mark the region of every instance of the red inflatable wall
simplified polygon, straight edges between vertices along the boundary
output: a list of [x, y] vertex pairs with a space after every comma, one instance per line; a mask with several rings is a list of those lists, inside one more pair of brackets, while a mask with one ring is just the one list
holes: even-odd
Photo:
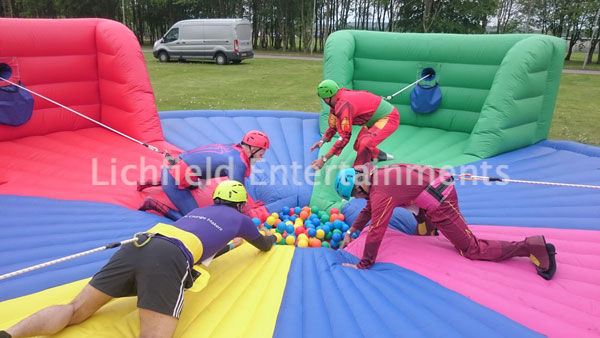
[[[26, 87], [142, 141], [151, 142], [164, 140], [154, 101], [154, 97], [139, 44], [132, 32], [121, 23], [100, 19], [4, 19], [0, 20], [0, 57], [14, 57], [17, 61], [21, 80]], [[44, 135], [59, 131], [71, 131], [96, 126], [90, 122], [47, 101], [35, 97], [33, 117], [25, 125], [17, 127], [0, 125], [0, 141], [11, 140], [27, 136]]]

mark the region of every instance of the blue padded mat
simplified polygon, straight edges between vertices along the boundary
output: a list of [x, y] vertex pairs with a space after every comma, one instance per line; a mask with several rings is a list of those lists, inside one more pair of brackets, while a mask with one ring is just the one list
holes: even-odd
[[[59, 258], [103, 246], [109, 243], [121, 241], [132, 237], [134, 233], [148, 229], [158, 222], [169, 222], [169, 220], [150, 213], [132, 210], [121, 206], [105, 203], [82, 201], [70, 201], [36, 197], [0, 195], [0, 271], [1, 275]], [[25, 295], [92, 276], [103, 266], [117, 249], [110, 249], [67, 261], [0, 281], [0, 301]]]
[[344, 251], [336, 251], [324, 248], [297, 248], [293, 258], [273, 337], [474, 337], [542, 337], [539, 334], [489, 309], [418, 274], [395, 265], [386, 263], [377, 264], [367, 271], [340, 266], [342, 262], [356, 263], [359, 259]]
[[211, 144], [237, 144], [248, 130], [258, 129], [268, 134], [270, 141], [270, 148], [264, 156], [265, 161], [258, 162], [254, 167], [251, 177], [247, 179], [248, 192], [253, 198], [264, 202], [269, 211], [279, 211], [285, 206], [304, 206], [309, 204], [313, 186], [305, 183], [305, 170], [318, 155], [318, 151], [310, 152], [309, 147], [321, 138], [318, 127], [318, 114], [312, 113], [281, 111], [175, 111], [161, 112], [160, 116], [165, 137], [167, 141], [185, 150], [189, 150], [199, 146]]
[[[457, 183], [460, 208], [469, 224], [501, 225], [574, 229], [587, 229], [600, 230], [600, 189], [591, 189], [512, 183], [504, 184], [462, 181]], [[600, 186], [600, 148], [569, 141], [543, 141], [535, 145], [463, 166], [466, 171], [485, 176], [495, 176], [498, 168], [511, 179], [593, 185]], [[491, 167], [486, 175], [483, 174], [483, 163]]]

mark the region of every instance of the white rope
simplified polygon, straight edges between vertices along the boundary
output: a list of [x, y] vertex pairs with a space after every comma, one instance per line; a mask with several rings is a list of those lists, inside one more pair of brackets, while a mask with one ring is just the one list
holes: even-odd
[[403, 88], [398, 91], [390, 96], [388, 96], [384, 98], [386, 101], [390, 101], [392, 98], [409, 88], [421, 81], [430, 76], [432, 75], [427, 75], [423, 77], [410, 84]]
[[126, 138], [144, 146], [156, 152], [160, 152], [157, 148], [148, 144], [138, 140], [115, 129], [93, 119], [85, 115], [55, 101], [42, 95], [35, 92], [20, 85], [4, 78], [0, 76], [0, 80], [6, 81], [6, 82], [18, 87], [30, 93], [40, 97], [50, 102], [63, 108], [80, 116], [107, 129], [116, 133]]
[[136, 241], [138, 237], [136, 237], [119, 242], [111, 243], [104, 246], [82, 252], [50, 261], [16, 271], [2, 275], [0, 275], [0, 280], [6, 279], [12, 277], [32, 271], [66, 261], [93, 253], [120, 246], [129, 243]]
[[494, 181], [500, 182], [515, 183], [531, 184], [544, 185], [555, 186], [574, 187], [581, 188], [600, 189], [600, 186], [592, 185], [577, 184], [561, 183], [554, 182], [534, 181], [525, 180], [507, 179], [503, 179], [499, 178], [482, 176], [470, 175], [459, 175], [458, 178], [465, 180], [470, 180], [489, 181], [493, 182]]

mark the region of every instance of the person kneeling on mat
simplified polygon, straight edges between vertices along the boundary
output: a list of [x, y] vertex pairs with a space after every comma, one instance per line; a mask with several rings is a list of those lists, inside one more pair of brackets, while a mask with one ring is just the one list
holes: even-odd
[[184, 296], [183, 290], [191, 288], [199, 273], [192, 269], [193, 265], [214, 257], [231, 240], [236, 237], [242, 237], [261, 251], [270, 251], [276, 239], [274, 235], [265, 236], [261, 235], [251, 219], [239, 212], [247, 200], [247, 192], [240, 182], [228, 180], [218, 184], [213, 196], [214, 205], [196, 209], [171, 225], [160, 223], [143, 234], [138, 234], [138, 241], [123, 245], [69, 304], [48, 307], [26, 318], [7, 330], [0, 332], [0, 338], [52, 335], [67, 327], [85, 321], [101, 307], [113, 298], [133, 296], [138, 295], [137, 305], [139, 310], [142, 337], [171, 337], [175, 330], [182, 308]]
[[480, 260], [499, 261], [518, 256], [529, 257], [536, 266], [537, 273], [545, 279], [550, 280], [556, 272], [555, 249], [553, 244], [545, 242], [544, 236], [533, 236], [519, 242], [479, 239], [471, 232], [460, 212], [452, 175], [444, 170], [419, 165], [397, 164], [377, 168], [370, 163], [361, 166], [340, 170], [334, 183], [337, 193], [346, 200], [352, 197], [367, 199], [367, 203], [346, 234], [340, 248], [346, 247], [352, 240], [350, 234], [365, 227], [366, 223], [371, 220], [362, 258], [356, 265], [347, 263], [343, 265], [361, 269], [369, 269], [375, 262], [380, 245], [395, 207], [410, 207], [414, 205], [424, 211], [425, 218], [445, 236], [464, 257]]
[[[168, 155], [162, 172], [160, 182], [154, 179], [144, 180], [138, 183], [137, 190], [141, 191], [149, 187], [161, 185], [168, 198], [178, 210], [173, 209], [157, 200], [148, 197], [138, 210], [145, 211], [154, 211], [172, 220], [176, 220], [199, 206], [194, 197], [192, 191], [202, 186], [203, 182], [208, 179], [218, 177], [226, 177], [243, 183], [251, 173], [251, 166], [256, 162], [261, 160], [269, 147], [270, 141], [266, 134], [257, 130], [252, 130], [245, 134], [240, 143], [235, 145], [214, 144], [200, 147], [181, 153], [175, 158]], [[254, 208], [262, 206], [261, 202], [247, 203], [245, 213]]]
[[358, 153], [353, 166], [364, 164], [373, 161], [382, 161], [393, 160], [393, 156], [382, 151], [377, 146], [398, 128], [400, 120], [399, 112], [393, 105], [384, 100], [379, 96], [366, 91], [358, 91], [341, 88], [332, 80], [328, 79], [321, 82], [317, 88], [318, 95], [330, 108], [328, 123], [329, 127], [323, 135], [321, 140], [311, 146], [310, 151], [320, 148], [325, 142], [329, 142], [336, 132], [341, 136], [324, 156], [313, 161], [312, 166], [315, 171], [321, 169], [326, 161], [335, 155], [338, 157], [351, 138], [353, 125], [363, 125], [354, 144], [354, 150]]

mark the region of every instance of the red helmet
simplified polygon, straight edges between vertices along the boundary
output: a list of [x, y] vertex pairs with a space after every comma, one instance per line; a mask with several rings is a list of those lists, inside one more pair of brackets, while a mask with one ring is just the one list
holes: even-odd
[[254, 146], [265, 149], [265, 150], [269, 148], [269, 139], [266, 134], [260, 131], [256, 130], [252, 130], [245, 134], [242, 140], [242, 143], [250, 146]]

